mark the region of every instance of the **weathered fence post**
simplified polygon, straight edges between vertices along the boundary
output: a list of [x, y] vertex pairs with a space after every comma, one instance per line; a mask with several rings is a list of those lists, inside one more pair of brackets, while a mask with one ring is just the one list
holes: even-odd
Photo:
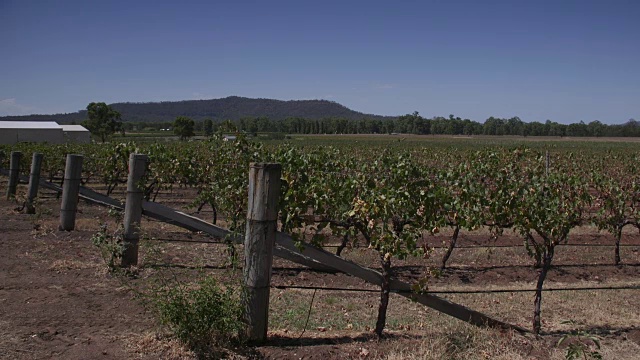
[[33, 153], [30, 173], [26, 204], [26, 214], [35, 214], [35, 208], [33, 204], [38, 192], [43, 154], [39, 153]]
[[124, 219], [124, 228], [123, 241], [124, 249], [121, 261], [121, 267], [137, 266], [138, 258], [138, 244], [140, 236], [140, 225], [142, 214], [143, 188], [141, 182], [146, 170], [148, 159], [147, 155], [131, 153], [129, 159], [129, 171], [127, 185], [127, 190]]
[[249, 341], [258, 343], [266, 340], [268, 324], [268, 312], [271, 276], [278, 212], [278, 205], [280, 193], [281, 164], [251, 163], [249, 177], [248, 208], [245, 241], [244, 294], [245, 320], [247, 325], [246, 334]]
[[68, 154], [66, 160], [62, 197], [60, 216], [60, 225], [58, 229], [68, 231], [74, 230], [75, 226], [75, 221], [77, 209], [79, 188], [81, 179], [83, 156], [74, 154]]
[[7, 201], [8, 200], [15, 197], [18, 183], [19, 181], [19, 177], [20, 163], [22, 156], [22, 152], [16, 151], [11, 152], [9, 175], [8, 186], [6, 197]]

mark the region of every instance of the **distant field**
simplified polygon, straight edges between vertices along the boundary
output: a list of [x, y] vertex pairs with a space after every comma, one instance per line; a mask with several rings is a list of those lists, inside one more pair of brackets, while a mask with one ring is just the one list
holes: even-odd
[[[290, 134], [292, 144], [300, 143], [306, 146], [321, 145], [339, 146], [344, 145], [352, 146], [356, 144], [364, 146], [418, 147], [449, 147], [470, 149], [491, 146], [525, 146], [533, 148], [544, 148], [556, 150], [598, 150], [640, 148], [640, 138], [630, 137], [539, 137], [499, 136], [482, 135], [476, 136], [426, 135], [401, 134], [395, 135], [377, 134], [313, 135]], [[275, 143], [281, 141], [267, 141], [267, 143]]]
[[[425, 135], [403, 134], [313, 134], [288, 134], [284, 140], [276, 140], [268, 139], [274, 134], [270, 133], [258, 133], [257, 139], [266, 143], [278, 143], [289, 140], [293, 143], [304, 141], [305, 145], [325, 145], [329, 143], [333, 145], [348, 144], [353, 145], [354, 140], [361, 144], [379, 145], [399, 142], [455, 146], [509, 146], [526, 145], [532, 147], [562, 147], [561, 143], [571, 143], [570, 147], [590, 147], [594, 146], [601, 147], [601, 143], [629, 144], [634, 146], [640, 142], [640, 137], [571, 137], [537, 136], [528, 137], [514, 136], [474, 135], [470, 136], [458, 135]], [[140, 141], [156, 141], [162, 139], [168, 141], [180, 140], [178, 136], [169, 131], [138, 131], [134, 132], [127, 132], [125, 136], [115, 136], [112, 140], [123, 141], [131, 140]], [[189, 140], [203, 140], [208, 138], [202, 134], [198, 134]]]
[[320, 135], [314, 134], [310, 135], [302, 134], [291, 134], [291, 138], [318, 139], [334, 139], [338, 140], [349, 139], [388, 140], [388, 139], [399, 140], [404, 139], [414, 141], [439, 141], [462, 140], [491, 141], [489, 142], [500, 141], [510, 142], [513, 141], [543, 142], [564, 142], [566, 141], [577, 142], [640, 142], [640, 138], [636, 137], [566, 137], [544, 136], [533, 136], [529, 137], [515, 136], [476, 135], [465, 136], [463, 135], [429, 135], [397, 134], [393, 135], [385, 134], [332, 134]]

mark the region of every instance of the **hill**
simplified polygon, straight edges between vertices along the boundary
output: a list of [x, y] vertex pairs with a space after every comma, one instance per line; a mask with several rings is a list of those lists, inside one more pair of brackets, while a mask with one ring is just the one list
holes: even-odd
[[[354, 120], [365, 118], [374, 119], [384, 119], [389, 117], [361, 113], [350, 109], [338, 103], [325, 100], [294, 100], [286, 101], [270, 99], [257, 99], [232, 96], [226, 98], [206, 100], [190, 100], [170, 102], [128, 103], [118, 103], [110, 104], [113, 108], [121, 113], [124, 122], [171, 122], [178, 116], [187, 116], [195, 120], [201, 120], [207, 118], [215, 120], [236, 120], [249, 117], [266, 117], [272, 120], [280, 120], [290, 117], [296, 117], [308, 119], [339, 118]], [[61, 123], [81, 122], [86, 119], [86, 109], [73, 113], [48, 115], [8, 116], [0, 117], [0, 120], [26, 121], [51, 120]]]

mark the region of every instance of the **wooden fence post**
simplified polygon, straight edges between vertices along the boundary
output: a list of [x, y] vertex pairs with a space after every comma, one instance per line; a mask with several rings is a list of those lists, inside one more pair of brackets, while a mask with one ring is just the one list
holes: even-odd
[[127, 183], [127, 190], [124, 219], [124, 229], [123, 240], [124, 249], [121, 260], [121, 267], [137, 266], [138, 258], [138, 244], [140, 236], [140, 225], [142, 214], [143, 188], [141, 182], [146, 170], [148, 159], [147, 155], [131, 153], [129, 159], [129, 171]]
[[35, 214], [35, 208], [33, 204], [38, 192], [43, 154], [39, 153], [33, 153], [29, 181], [27, 196], [26, 205], [26, 214]]
[[6, 197], [7, 201], [15, 197], [18, 183], [19, 181], [19, 177], [20, 163], [22, 156], [22, 152], [16, 151], [12, 151], [11, 153], [9, 174], [8, 187]]
[[273, 255], [277, 226], [278, 208], [280, 189], [281, 165], [277, 164], [251, 163], [249, 177], [248, 208], [245, 241], [244, 294], [245, 320], [247, 325], [246, 334], [250, 342], [259, 343], [266, 340], [268, 324], [268, 311]]
[[68, 154], [66, 160], [62, 197], [60, 216], [60, 223], [59, 230], [70, 231], [75, 229], [75, 221], [77, 209], [79, 189], [81, 179], [83, 156], [74, 154]]

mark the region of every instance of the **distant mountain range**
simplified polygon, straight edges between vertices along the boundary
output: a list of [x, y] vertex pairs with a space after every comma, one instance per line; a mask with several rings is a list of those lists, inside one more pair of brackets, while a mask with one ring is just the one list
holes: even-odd
[[[324, 100], [294, 100], [286, 101], [270, 99], [257, 99], [232, 96], [226, 98], [206, 100], [195, 100], [137, 103], [115, 103], [109, 105], [121, 113], [123, 122], [173, 122], [177, 116], [186, 116], [196, 120], [210, 119], [215, 120], [236, 120], [249, 117], [266, 117], [272, 120], [280, 120], [290, 117], [296, 117], [308, 119], [340, 118], [351, 120], [358, 120], [364, 118], [380, 120], [394, 118], [384, 116], [360, 113], [335, 102]], [[52, 120], [62, 124], [79, 123], [86, 119], [86, 109], [74, 113], [45, 115], [10, 116], [0, 117], [0, 120], [23, 121]]]

